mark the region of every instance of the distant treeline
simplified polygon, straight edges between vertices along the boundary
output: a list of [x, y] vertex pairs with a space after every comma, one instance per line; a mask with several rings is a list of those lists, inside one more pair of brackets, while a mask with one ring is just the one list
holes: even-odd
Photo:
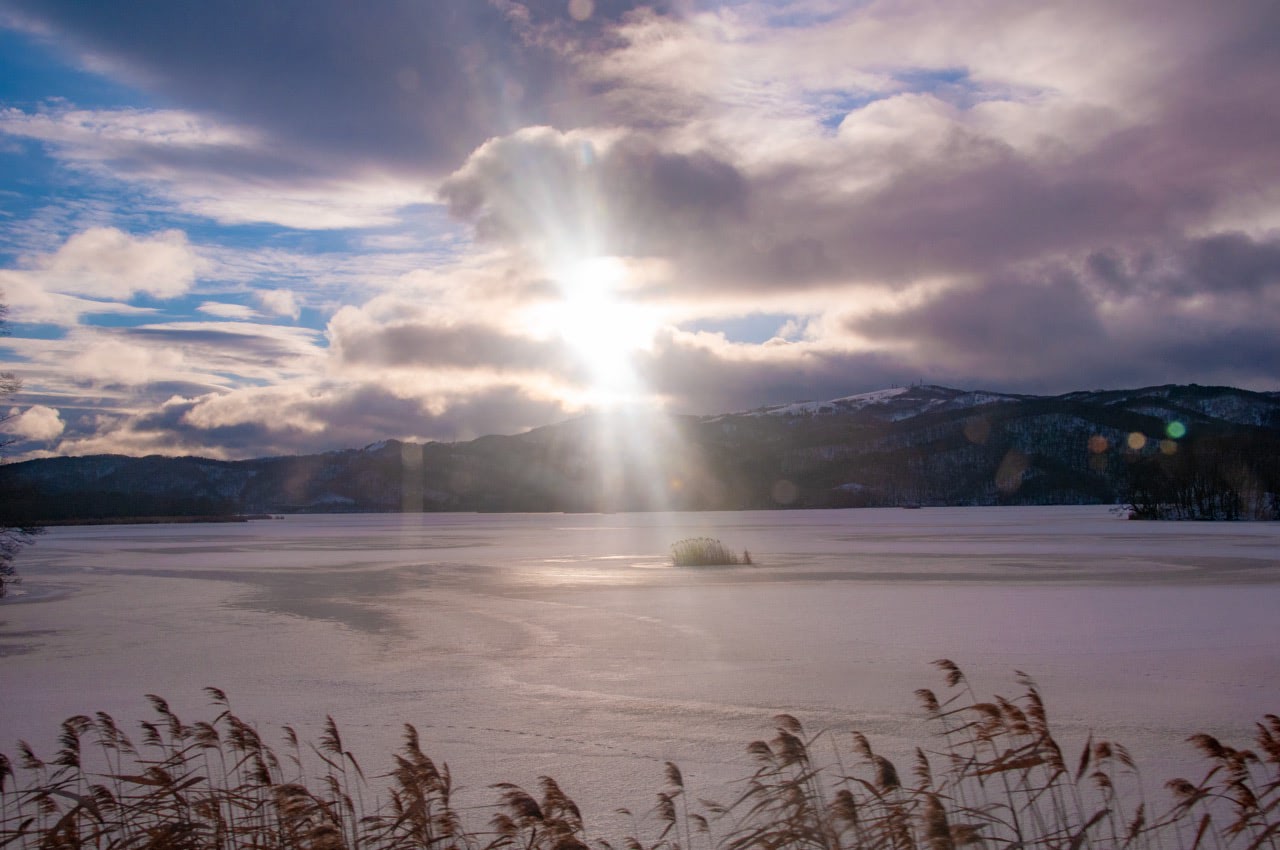
[[242, 514], [227, 514], [221, 515], [128, 516], [107, 518], [86, 518], [47, 520], [40, 523], [47, 527], [94, 525], [137, 525], [187, 523], [222, 523], [272, 519], [273, 515], [265, 514], [246, 515]]
[[9, 495], [5, 513], [14, 521], [35, 521], [42, 525], [81, 524], [91, 521], [102, 525], [121, 520], [133, 523], [147, 521], [225, 521], [241, 516], [243, 512], [236, 500], [211, 498], [202, 496], [161, 496], [115, 491], [88, 491], [76, 493], [42, 493], [25, 487], [25, 491]]
[[1273, 434], [1256, 433], [1229, 437], [1214, 436], [1177, 443], [1174, 450], [1141, 457], [1133, 462], [1129, 471], [1129, 494], [1132, 517], [1137, 519], [1216, 520], [1280, 520], [1280, 439]]

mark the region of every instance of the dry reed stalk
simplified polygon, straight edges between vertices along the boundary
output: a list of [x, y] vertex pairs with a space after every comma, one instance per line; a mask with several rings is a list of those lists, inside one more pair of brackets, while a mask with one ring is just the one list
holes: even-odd
[[[632, 834], [622, 840], [625, 850], [693, 850], [694, 835], [704, 836], [706, 850], [1080, 850], [1096, 846], [1125, 850], [1280, 850], [1280, 718], [1269, 714], [1257, 726], [1256, 749], [1235, 749], [1204, 733], [1188, 739], [1210, 764], [1199, 784], [1178, 777], [1165, 785], [1173, 802], [1164, 813], [1151, 817], [1134, 761], [1120, 744], [1090, 738], [1071, 772], [1051, 731], [1043, 699], [1028, 676], [1017, 674], [1025, 693], [1015, 699], [977, 700], [957, 664], [938, 662], [953, 693], [943, 700], [927, 689], [917, 692], [929, 721], [937, 726], [938, 751], [916, 748], [910, 784], [862, 735], [854, 732], [848, 752], [854, 767], [847, 771], [841, 745], [832, 739], [832, 764], [817, 764], [815, 742], [793, 715], [777, 715], [773, 739], [748, 745], [757, 768], [728, 806], [699, 799], [700, 811], [692, 811], [684, 776], [674, 762], [663, 765], [666, 783], [653, 812], [658, 834], [646, 843]], [[160, 697], [148, 696], [157, 721], [143, 723], [143, 745], [137, 748], [109, 715], [75, 716], [61, 724], [55, 758], [46, 762], [20, 741], [18, 762], [0, 754], [0, 848], [131, 848], [335, 850], [584, 850], [592, 844], [612, 850], [610, 842], [589, 839], [580, 811], [553, 778], [539, 779], [539, 798], [508, 782], [495, 785], [499, 798], [487, 830], [469, 826], [452, 802], [453, 776], [424, 753], [416, 730], [408, 725], [392, 771], [383, 777], [387, 802], [366, 803], [368, 780], [330, 717], [306, 759], [296, 733], [286, 726], [289, 772], [254, 727], [233, 714], [223, 692], [208, 690], [220, 712], [213, 720], [185, 724]], [[306, 769], [312, 758], [318, 760], [318, 775]]]

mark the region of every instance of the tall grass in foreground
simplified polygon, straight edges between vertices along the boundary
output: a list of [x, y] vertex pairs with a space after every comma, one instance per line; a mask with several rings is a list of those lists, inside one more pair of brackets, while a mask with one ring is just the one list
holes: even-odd
[[[1188, 739], [1206, 757], [1205, 775], [1197, 782], [1177, 778], [1165, 784], [1171, 796], [1159, 814], [1149, 814], [1133, 761], [1118, 743], [1090, 740], [1070, 763], [1051, 734], [1044, 704], [1032, 680], [1019, 673], [1022, 696], [978, 701], [956, 664], [936, 662], [947, 678], [947, 696], [916, 692], [936, 732], [929, 745], [918, 749], [907, 773], [876, 753], [863, 735], [807, 734], [794, 716], [778, 715], [775, 738], [747, 746], [756, 768], [731, 802], [691, 801], [678, 766], [666, 764], [666, 783], [646, 821], [648, 834], [621, 838], [625, 850], [895, 850], [1145, 848], [1236, 850], [1276, 849], [1280, 819], [1280, 719], [1270, 714], [1257, 727], [1257, 750], [1236, 750], [1203, 733]], [[47, 763], [21, 742], [17, 767], [0, 755], [0, 846], [43, 848], [438, 848], [444, 850], [616, 850], [609, 841], [589, 835], [577, 807], [550, 777], [542, 777], [536, 795], [509, 783], [494, 784], [497, 800], [486, 825], [469, 823], [454, 802], [451, 771], [423, 754], [417, 732], [409, 725], [390, 772], [370, 779], [344, 745], [331, 717], [318, 741], [304, 746], [288, 726], [278, 752], [231, 710], [223, 692], [207, 689], [219, 712], [212, 721], [185, 724], [160, 697], [149, 697], [157, 720], [143, 723], [140, 748], [105, 714], [72, 717], [62, 724], [58, 752]]]

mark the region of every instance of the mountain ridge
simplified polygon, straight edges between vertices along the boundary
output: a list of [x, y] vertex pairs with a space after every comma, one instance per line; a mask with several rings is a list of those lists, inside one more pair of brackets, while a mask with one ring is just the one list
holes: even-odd
[[230, 461], [195, 457], [97, 455], [32, 460], [0, 467], [0, 487], [11, 515], [40, 520], [334, 511], [504, 511], [687, 510], [923, 504], [1028, 504], [1114, 502], [1131, 498], [1137, 471], [1160, 465], [1185, 467], [1197, 449], [1230, 454], [1240, 485], [1265, 497], [1279, 491], [1276, 442], [1280, 440], [1280, 392], [1258, 392], [1228, 387], [1171, 384], [1126, 390], [1089, 390], [1048, 397], [921, 385], [861, 393], [820, 402], [797, 402], [711, 416], [589, 415], [511, 435], [489, 435], [461, 443], [383, 441], [319, 454]]

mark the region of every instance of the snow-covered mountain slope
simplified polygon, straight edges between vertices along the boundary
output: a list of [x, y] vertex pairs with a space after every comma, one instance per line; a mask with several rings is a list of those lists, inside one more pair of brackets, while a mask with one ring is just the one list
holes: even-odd
[[1092, 404], [1098, 404], [1135, 413], [1203, 422], [1216, 422], [1265, 427], [1280, 427], [1280, 393], [1271, 392], [1265, 393], [1220, 386], [1166, 385], [1126, 391], [1099, 391], [1070, 393], [1058, 398]]
[[992, 404], [1016, 402], [1028, 397], [982, 391], [967, 391], [932, 385], [916, 385], [909, 387], [898, 387], [862, 393], [826, 401], [806, 401], [765, 407], [737, 414], [742, 416], [763, 417], [767, 416], [794, 417], [858, 413], [880, 420], [893, 422], [906, 420], [933, 411], [960, 410]]
[[824, 401], [800, 401], [710, 417], [704, 421], [713, 422], [732, 417], [771, 417], [794, 418], [851, 414], [886, 422], [904, 421], [927, 413], [968, 410], [996, 404], [1012, 404], [1022, 402], [1059, 402], [1099, 406], [1159, 418], [1280, 428], [1280, 392], [1257, 392], [1227, 387], [1206, 387], [1192, 384], [1150, 387], [1131, 390], [1079, 391], [1057, 396], [1040, 396], [954, 389], [935, 385], [918, 385], [877, 390]]

